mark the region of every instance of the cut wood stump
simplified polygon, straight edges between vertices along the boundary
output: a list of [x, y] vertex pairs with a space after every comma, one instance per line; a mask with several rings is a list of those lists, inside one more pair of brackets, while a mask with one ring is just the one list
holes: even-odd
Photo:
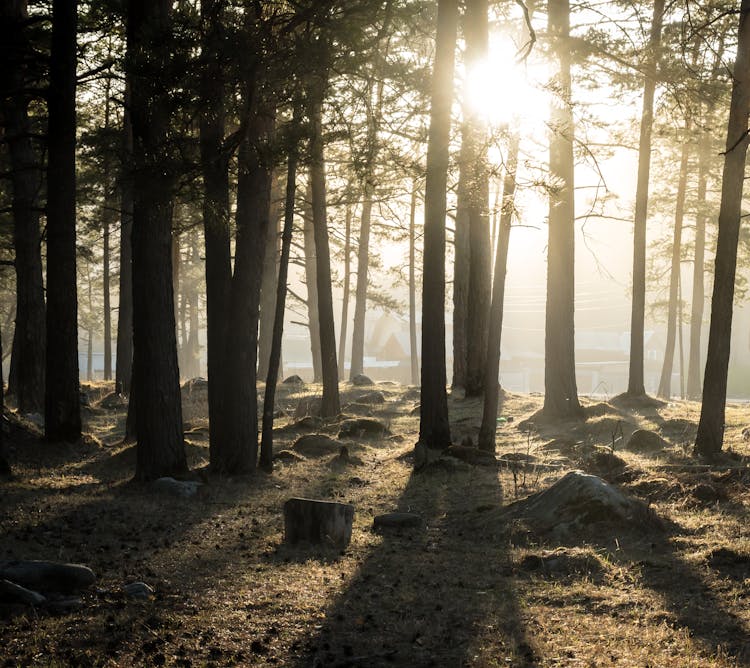
[[314, 544], [326, 544], [339, 549], [345, 548], [351, 540], [354, 506], [349, 504], [301, 498], [291, 498], [284, 503], [284, 510], [285, 542], [292, 544], [307, 542]]

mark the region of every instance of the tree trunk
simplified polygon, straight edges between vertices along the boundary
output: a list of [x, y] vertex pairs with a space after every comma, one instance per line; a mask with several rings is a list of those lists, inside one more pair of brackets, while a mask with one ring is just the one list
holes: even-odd
[[658, 397], [667, 399], [671, 398], [671, 378], [673, 369], [677, 328], [682, 326], [681, 320], [678, 324], [678, 297], [681, 268], [681, 244], [685, 202], [688, 174], [689, 148], [688, 139], [691, 133], [690, 121], [686, 125], [685, 142], [682, 146], [677, 189], [670, 277], [666, 343], [665, 348], [665, 354], [657, 393]]
[[353, 208], [351, 202], [347, 200], [345, 214], [345, 234], [344, 257], [344, 271], [342, 305], [341, 326], [339, 341], [338, 364], [339, 379], [345, 376], [345, 365], [346, 343], [348, 320], [348, 310], [350, 295], [351, 263], [351, 225], [353, 214]]
[[130, 109], [130, 78], [126, 75], [125, 103], [123, 112], [121, 173], [120, 179], [120, 262], [118, 319], [117, 330], [115, 381], [116, 392], [129, 396], [131, 392], [133, 351], [132, 238], [133, 210], [133, 187], [131, 173], [132, 167], [133, 140]]
[[706, 210], [707, 203], [706, 198], [711, 150], [709, 133], [704, 129], [701, 133], [698, 152], [698, 172], [697, 205], [695, 224], [695, 229], [692, 290], [690, 323], [689, 354], [687, 381], [687, 399], [699, 400], [701, 394], [701, 339], [705, 301], [704, 273], [705, 265], [706, 223], [707, 219]]
[[640, 130], [639, 153], [634, 220], [633, 284], [632, 295], [628, 395], [637, 397], [645, 395], [644, 376], [644, 341], [646, 274], [646, 236], [653, 113], [654, 98], [661, 40], [662, 23], [664, 11], [664, 0], [654, 0], [654, 8], [647, 56]]
[[24, 26], [28, 18], [25, 1], [0, 3], [0, 48], [4, 65], [0, 69], [0, 86], [4, 127], [4, 139], [7, 144], [11, 168], [13, 231], [16, 280], [16, 319], [11, 358], [11, 371], [9, 379], [9, 394], [15, 395], [17, 406], [22, 413], [41, 412], [44, 407], [45, 387], [45, 310], [38, 195], [41, 189], [41, 159], [32, 143], [28, 111], [29, 100], [24, 93], [26, 68], [24, 64], [29, 47]]
[[504, 298], [510, 230], [515, 207], [516, 176], [519, 148], [519, 136], [516, 130], [511, 136], [506, 165], [495, 260], [486, 363], [484, 398], [482, 418], [478, 439], [478, 449], [494, 453], [497, 420], [502, 326], [504, 310]]
[[[252, 114], [247, 135], [241, 144], [238, 159], [239, 168], [237, 194], [235, 261], [231, 287], [229, 324], [225, 354], [227, 425], [222, 429], [226, 439], [224, 443], [216, 444], [216, 457], [212, 457], [212, 467], [220, 474], [232, 474], [252, 472], [256, 469], [258, 456], [257, 377], [257, 350], [260, 298], [263, 258], [269, 226], [272, 168], [264, 157], [273, 132], [274, 116], [260, 105], [247, 112]], [[249, 90], [246, 94], [248, 100], [252, 99], [253, 93]]]
[[47, 97], [48, 109], [47, 232], [47, 282], [45, 405], [45, 438], [54, 441], [76, 441], [81, 434], [80, 394], [79, 389], [76, 255], [76, 180], [75, 161], [76, 131], [76, 73], [77, 3], [73, 0], [54, 0], [51, 55], [50, 60], [50, 84]]
[[134, 357], [133, 361], [134, 391], [139, 406], [135, 412], [137, 435], [136, 480], [147, 480], [185, 472], [187, 468], [182, 429], [182, 417], [175, 329], [171, 246], [172, 199], [175, 175], [165, 167], [165, 156], [170, 149], [163, 144], [169, 128], [171, 99], [163, 81], [164, 72], [170, 71], [171, 21], [169, 0], [159, 0], [147, 3], [130, 0], [128, 4], [127, 38], [131, 81], [131, 114], [133, 134], [133, 223], [132, 236]]
[[548, 28], [558, 69], [555, 79], [555, 89], [561, 97], [554, 102], [551, 109], [550, 178], [555, 187], [550, 194], [549, 211], [549, 235], [547, 259], [547, 292], [545, 330], [545, 385], [544, 414], [551, 417], [571, 417], [581, 415], [582, 411], [578, 400], [575, 370], [574, 315], [574, 249], [575, 227], [574, 200], [574, 156], [573, 152], [574, 126], [571, 104], [570, 54], [568, 45], [570, 12], [569, 0], [550, 0], [548, 14]]
[[263, 262], [263, 270], [261, 292], [258, 356], [258, 378], [265, 379], [268, 373], [269, 360], [273, 331], [279, 257], [279, 224], [282, 213], [281, 191], [281, 184], [279, 178], [274, 178], [271, 196], [271, 207], [270, 228], [266, 240]]
[[465, 388], [467, 377], [467, 329], [470, 262], [470, 216], [469, 191], [471, 187], [468, 166], [473, 158], [467, 120], [462, 127], [462, 141], [459, 157], [459, 174], [457, 188], [457, 200], [455, 220], [454, 248], [453, 295], [453, 330], [452, 334], [453, 340], [452, 388]]
[[710, 327], [701, 411], [695, 446], [696, 453], [709, 458], [717, 456], [722, 447], [725, 418], [725, 408], [736, 268], [746, 156], [748, 144], [748, 113], [750, 109], [750, 0], [742, 0], [740, 11], [738, 48], [734, 70], [722, 184]]
[[[487, 161], [487, 126], [478, 113], [473, 113], [469, 120], [469, 130], [472, 136], [472, 160], [470, 164], [469, 219], [469, 252], [470, 256], [466, 332], [467, 345], [466, 356], [466, 380], [465, 387], [467, 396], [477, 396], [483, 394], [485, 376], [492, 280], [491, 269], [491, 252], [488, 207], [489, 201], [489, 171]], [[466, 7], [466, 53], [467, 67], [475, 67], [486, 61], [488, 49], [488, 0], [470, 0]]]
[[309, 180], [303, 208], [303, 232], [305, 275], [305, 281], [307, 289], [307, 300], [308, 326], [310, 338], [313, 375], [313, 382], [318, 383], [322, 381], [322, 365], [320, 337], [317, 277], [317, 264], [313, 223], [312, 204], [312, 193]]
[[201, 19], [204, 27], [200, 79], [200, 157], [204, 188], [203, 221], [205, 253], [207, 357], [210, 457], [212, 469], [218, 465], [216, 445], [225, 442], [223, 431], [229, 421], [225, 399], [226, 371], [224, 365], [231, 282], [230, 221], [228, 154], [223, 147], [226, 115], [224, 70], [220, 56], [223, 46], [223, 32], [221, 18], [224, 3], [220, 0], [201, 0]]
[[326, 184], [322, 127], [322, 106], [324, 97], [325, 81], [319, 81], [310, 90], [309, 111], [311, 123], [310, 150], [310, 174], [312, 201], [313, 227], [315, 244], [318, 304], [318, 319], [320, 331], [321, 368], [323, 385], [321, 413], [322, 417], [334, 417], [340, 413], [340, 404], [338, 382], [338, 368], [336, 358], [336, 342], [334, 322], [326, 202]]
[[411, 384], [416, 386], [419, 382], [419, 356], [417, 346], [416, 303], [416, 255], [415, 240], [417, 192], [417, 186], [414, 180], [412, 186], [410, 205], [409, 224], [409, 320], [410, 342], [410, 352]]
[[[111, 314], [110, 239], [114, 213], [116, 205], [115, 191], [111, 182], [111, 171], [110, 158], [106, 156], [104, 162], [102, 179], [104, 183], [102, 215], [103, 250], [103, 272], [102, 281], [103, 303], [103, 329], [104, 363], [103, 378], [108, 381], [112, 379], [112, 333]], [[111, 80], [109, 76], [106, 80], [105, 93], [105, 114], [104, 123], [106, 131], [111, 129], [110, 99], [111, 95]]]
[[373, 201], [373, 194], [372, 183], [364, 182], [364, 195], [362, 205], [362, 211], [360, 219], [360, 229], [357, 258], [357, 274], [350, 372], [350, 380], [364, 372], [364, 346], [367, 293], [368, 281], [371, 216]]
[[[12, 475], [12, 470], [8, 460], [7, 450], [5, 442], [4, 430], [0, 428], [0, 476], [9, 477]], [[1, 362], [3, 357], [2, 336], [0, 332], [0, 420], [4, 417], [5, 412], [4, 407], [4, 382], [2, 366]]]
[[[295, 139], [288, 156], [286, 189], [281, 254], [280, 258], [272, 338], [263, 407], [260, 467], [269, 472], [273, 466], [273, 425], [276, 387], [279, 377], [284, 318], [287, 289], [288, 269], [293, 227], [296, 192], [296, 181], [298, 157], [298, 147]], [[293, 127], [299, 123], [299, 113], [295, 109]]]
[[449, 147], [458, 10], [457, 0], [439, 0], [437, 21], [436, 52], [432, 78], [430, 118], [426, 167], [423, 290], [422, 300], [421, 397], [419, 445], [432, 451], [445, 449], [451, 442], [447, 405], [445, 353], [445, 239], [447, 174], [449, 163]]

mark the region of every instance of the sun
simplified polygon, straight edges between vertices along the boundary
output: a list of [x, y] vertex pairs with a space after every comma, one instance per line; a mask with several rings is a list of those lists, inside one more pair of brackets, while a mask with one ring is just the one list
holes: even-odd
[[546, 69], [539, 64], [518, 61], [517, 48], [508, 36], [495, 33], [490, 36], [488, 57], [483, 61], [470, 65], [465, 74], [465, 91], [466, 101], [471, 109], [477, 113], [488, 123], [494, 126], [500, 126], [530, 121], [544, 122], [548, 118], [549, 110], [549, 100], [542, 83]]

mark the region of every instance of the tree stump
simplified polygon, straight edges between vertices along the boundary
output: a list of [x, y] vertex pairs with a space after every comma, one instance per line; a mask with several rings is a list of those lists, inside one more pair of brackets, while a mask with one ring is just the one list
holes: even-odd
[[291, 498], [284, 503], [285, 542], [292, 544], [307, 542], [315, 544], [327, 544], [340, 549], [345, 548], [351, 540], [354, 506], [349, 504], [300, 498]]

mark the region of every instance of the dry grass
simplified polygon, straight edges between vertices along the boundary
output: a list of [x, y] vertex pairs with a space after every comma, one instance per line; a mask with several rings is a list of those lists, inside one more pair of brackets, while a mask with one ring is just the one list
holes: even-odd
[[[388, 403], [361, 407], [356, 397], [372, 389], [347, 387], [342, 403], [386, 421], [392, 434], [377, 440], [348, 441], [360, 462], [331, 468], [330, 457], [278, 463], [273, 474], [224, 480], [210, 478], [201, 496], [186, 503], [132, 483], [134, 449], [118, 445], [125, 414], [94, 407], [87, 413], [90, 436], [74, 446], [44, 444], [24, 429], [13, 427], [11, 456], [18, 478], [0, 486], [0, 558], [40, 558], [87, 563], [99, 574], [98, 589], [87, 594], [82, 609], [65, 615], [9, 614], [1, 623], [0, 664], [12, 665], [339, 666], [750, 666], [750, 532], [746, 523], [750, 474], [744, 467], [744, 407], [729, 407], [727, 441], [737, 458], [714, 470], [695, 468], [688, 447], [700, 407], [686, 401], [648, 407], [590, 403], [588, 421], [550, 424], [537, 417], [541, 397], [505, 394], [499, 414], [513, 419], [498, 426], [498, 453], [512, 463], [498, 470], [455, 462], [412, 476], [409, 454], [418, 431], [414, 394], [403, 387], [379, 385]], [[599, 524], [563, 539], [534, 534], [504, 519], [504, 506], [546, 486], [574, 466], [592, 470], [649, 503], [668, 528], [663, 532]], [[297, 495], [353, 502], [356, 507], [353, 541], [343, 555], [318, 549], [291, 548], [282, 544], [282, 503]], [[205, 397], [197, 388], [184, 403], [190, 465], [199, 470], [208, 461]], [[419, 512], [424, 519], [421, 529], [379, 535], [371, 530], [374, 515], [396, 509]], [[481, 411], [478, 400], [450, 400], [454, 440], [476, 436]], [[654, 457], [629, 453], [621, 446], [635, 428], [657, 430], [670, 446]], [[320, 389], [281, 387], [279, 428], [290, 422], [298, 401]], [[156, 588], [155, 600], [143, 604], [125, 600], [120, 586], [141, 579]], [[289, 448], [300, 431], [278, 430], [276, 449]], [[336, 437], [338, 424], [319, 429]]]

